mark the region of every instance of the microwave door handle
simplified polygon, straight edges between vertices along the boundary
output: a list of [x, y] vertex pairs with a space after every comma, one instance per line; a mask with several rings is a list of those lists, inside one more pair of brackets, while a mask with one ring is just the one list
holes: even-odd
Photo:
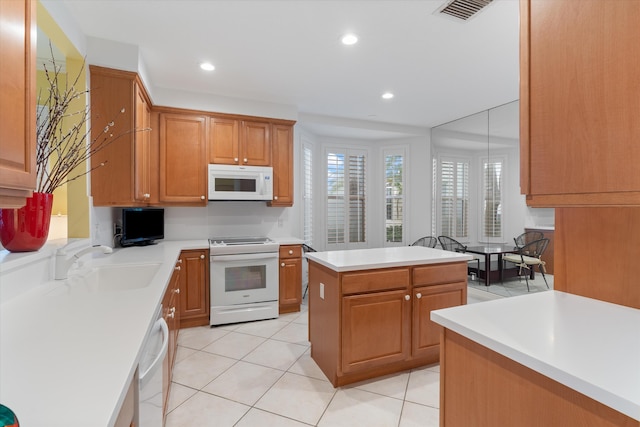
[[278, 252], [273, 252], [271, 253], [264, 253], [246, 254], [224, 255], [212, 255], [211, 257], [213, 262], [218, 261], [237, 261], [250, 260], [263, 259], [278, 258]]

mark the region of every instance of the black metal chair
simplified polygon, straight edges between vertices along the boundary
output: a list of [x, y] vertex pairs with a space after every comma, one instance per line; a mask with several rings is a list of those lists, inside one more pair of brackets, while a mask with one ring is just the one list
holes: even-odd
[[[466, 246], [454, 239], [447, 236], [442, 235], [437, 238], [441, 245], [444, 250], [448, 251], [464, 253], [466, 252]], [[480, 259], [475, 258], [468, 262], [468, 274], [476, 273], [474, 274], [479, 278], [480, 268]], [[477, 267], [473, 267], [470, 263], [477, 263]]]
[[514, 238], [516, 248], [520, 248], [528, 243], [539, 240], [544, 238], [544, 233], [537, 231], [527, 231]]
[[519, 269], [519, 277], [522, 277], [523, 273], [523, 269], [528, 271], [524, 275], [526, 281], [528, 293], [530, 290], [528, 281], [528, 277], [530, 273], [537, 264], [547, 287], [549, 287], [545, 274], [545, 263], [541, 258], [549, 243], [549, 239], [543, 238], [538, 240], [530, 242], [518, 248], [518, 253], [503, 256], [503, 262], [510, 262], [516, 265]]
[[[302, 247], [303, 253], [312, 252], [317, 252], [316, 250], [306, 244], [302, 244]], [[303, 299], [302, 297], [303, 301], [308, 291], [309, 286], [308, 282], [308, 278], [307, 280], [307, 284], [305, 290], [303, 294]]]
[[409, 246], [423, 246], [427, 247], [434, 248], [436, 247], [438, 243], [438, 239], [436, 237], [432, 236], [426, 236], [428, 237], [423, 237], [417, 240]]

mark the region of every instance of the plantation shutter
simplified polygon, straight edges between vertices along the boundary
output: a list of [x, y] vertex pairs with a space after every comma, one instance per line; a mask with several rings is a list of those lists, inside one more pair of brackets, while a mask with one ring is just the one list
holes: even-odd
[[468, 216], [469, 194], [469, 161], [451, 160], [442, 159], [440, 169], [441, 192], [440, 199], [441, 222], [440, 223], [440, 234], [458, 239], [468, 237]]
[[502, 159], [493, 159], [490, 161], [487, 159], [483, 159], [483, 189], [482, 193], [483, 197], [482, 212], [482, 237], [502, 237], [502, 191], [503, 163]]
[[304, 179], [303, 188], [303, 209], [304, 213], [303, 226], [303, 239], [306, 244], [313, 245], [313, 197], [312, 190], [313, 186], [312, 151], [310, 147], [305, 145], [303, 149], [303, 175]]

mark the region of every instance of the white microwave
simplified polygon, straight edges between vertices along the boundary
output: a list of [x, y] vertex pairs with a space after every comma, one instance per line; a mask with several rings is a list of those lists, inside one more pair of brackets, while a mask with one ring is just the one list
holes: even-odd
[[244, 166], [230, 165], [208, 164], [208, 200], [220, 200], [271, 201], [273, 198], [273, 167]]

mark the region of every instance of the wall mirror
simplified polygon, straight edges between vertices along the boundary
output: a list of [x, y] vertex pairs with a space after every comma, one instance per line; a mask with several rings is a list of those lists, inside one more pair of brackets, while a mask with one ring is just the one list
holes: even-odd
[[519, 101], [515, 101], [432, 128], [431, 136], [433, 163], [432, 231], [434, 235], [447, 235], [467, 245], [509, 242], [524, 230], [528, 209], [519, 189]]

